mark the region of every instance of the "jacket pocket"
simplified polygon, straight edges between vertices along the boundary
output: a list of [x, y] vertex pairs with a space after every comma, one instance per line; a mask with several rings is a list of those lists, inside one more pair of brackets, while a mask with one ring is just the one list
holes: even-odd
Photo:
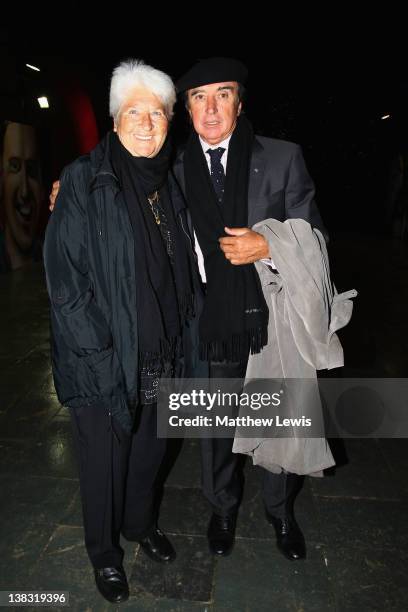
[[279, 204], [284, 202], [285, 191], [283, 188], [272, 192], [268, 190], [262, 191], [258, 198], [256, 206], [266, 206], [269, 204]]
[[285, 195], [284, 188], [275, 192], [268, 194], [262, 193], [258, 198], [255, 206], [253, 209], [253, 215], [255, 219], [254, 223], [269, 218], [274, 218], [279, 220], [284, 217], [285, 207]]
[[99, 351], [95, 351], [80, 358], [78, 362], [78, 378], [81, 387], [88, 395], [108, 396], [119, 395], [124, 389], [122, 369], [116, 351], [111, 347]]

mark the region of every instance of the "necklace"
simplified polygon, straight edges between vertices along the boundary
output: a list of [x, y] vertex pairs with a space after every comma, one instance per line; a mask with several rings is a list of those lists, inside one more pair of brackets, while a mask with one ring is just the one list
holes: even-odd
[[160, 225], [160, 217], [159, 212], [157, 206], [159, 201], [159, 197], [157, 189], [151, 196], [147, 198], [151, 208], [153, 214], [157, 225]]

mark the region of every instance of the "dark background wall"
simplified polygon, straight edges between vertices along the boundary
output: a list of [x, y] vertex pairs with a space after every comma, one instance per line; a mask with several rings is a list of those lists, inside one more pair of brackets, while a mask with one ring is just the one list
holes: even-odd
[[[350, 230], [374, 232], [384, 231], [393, 165], [398, 154], [407, 150], [406, 104], [408, 96], [408, 79], [401, 53], [389, 45], [384, 36], [390, 30], [386, 23], [368, 39], [368, 20], [353, 32], [346, 14], [346, 29], [342, 28], [341, 15], [336, 15], [336, 29], [332, 20], [320, 27], [319, 38], [300, 22], [296, 28], [292, 21], [258, 20], [254, 30], [253, 15], [240, 27], [231, 21], [227, 28], [216, 20], [220, 17], [205, 14], [200, 6], [192, 7], [191, 26], [178, 24], [176, 6], [141, 14], [138, 7], [123, 5], [102, 12], [75, 2], [63, 8], [62, 14], [48, 8], [46, 19], [24, 13], [24, 20], [14, 18], [0, 28], [0, 119], [23, 120], [37, 124], [42, 136], [45, 184], [47, 189], [65, 164], [91, 147], [111, 126], [108, 110], [109, 81], [114, 64], [127, 57], [140, 57], [176, 78], [198, 59], [212, 55], [236, 56], [250, 67], [246, 111], [257, 132], [264, 135], [296, 141], [302, 145], [309, 169], [316, 183], [318, 203], [330, 231]], [[189, 128], [184, 110], [180, 107], [172, 128], [174, 141], [180, 144]], [[40, 110], [35, 98], [40, 94], [49, 96], [50, 110]], [[25, 67], [26, 62], [40, 66], [41, 73], [32, 72]], [[392, 115], [387, 121], [380, 118], [387, 114]]]

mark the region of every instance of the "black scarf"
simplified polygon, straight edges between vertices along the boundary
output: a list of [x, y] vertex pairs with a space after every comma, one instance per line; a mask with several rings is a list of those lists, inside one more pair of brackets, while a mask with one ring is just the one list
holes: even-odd
[[[134, 235], [135, 252], [139, 358], [139, 372], [150, 370], [159, 375], [165, 363], [172, 362], [181, 334], [181, 327], [187, 317], [191, 316], [193, 304], [193, 294], [189, 261], [186, 240], [176, 221], [168, 190], [167, 183], [170, 155], [170, 146], [168, 140], [154, 158], [134, 157], [121, 143], [116, 134], [112, 132], [110, 136], [112, 147], [112, 164], [120, 185], [128, 210]], [[170, 260], [167, 248], [148, 201], [148, 197], [157, 190], [159, 194], [161, 214], [165, 217], [167, 234], [171, 242], [172, 255]]]
[[237, 361], [246, 359], [249, 352], [258, 353], [267, 342], [268, 309], [254, 264], [234, 266], [225, 257], [219, 245], [218, 239], [225, 235], [224, 227], [247, 227], [248, 219], [248, 188], [250, 163], [253, 141], [252, 127], [246, 118], [240, 116], [230, 140], [223, 203], [219, 206], [210, 177], [206, 160], [197, 133], [192, 133], [188, 141], [184, 155], [184, 165], [187, 199], [200, 246], [203, 252], [207, 281], [207, 292], [203, 310], [200, 320], [200, 355], [202, 359]]

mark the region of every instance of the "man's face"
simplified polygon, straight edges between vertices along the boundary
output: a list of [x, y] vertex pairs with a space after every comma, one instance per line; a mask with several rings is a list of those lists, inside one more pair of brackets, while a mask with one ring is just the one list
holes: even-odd
[[150, 91], [146, 89], [138, 87], [133, 90], [126, 99], [120, 110], [119, 117], [115, 125], [115, 129], [121, 142], [124, 146], [133, 156], [140, 157], [155, 157], [162, 147], [167, 135], [169, 122], [166, 116], [164, 106], [160, 99]]
[[215, 83], [188, 90], [187, 94], [188, 98], [188, 109], [195, 130], [209, 145], [215, 145], [219, 143], [230, 135], [234, 129], [236, 125], [237, 118], [241, 111], [241, 104], [238, 97], [238, 82], [227, 82]]
[[15, 123], [9, 123], [6, 129], [4, 138], [2, 162], [3, 166], [3, 196], [7, 228], [13, 241], [22, 252], [27, 252], [31, 248], [37, 228], [39, 216], [42, 190], [41, 185], [39, 159], [38, 161], [35, 131], [32, 126]]

